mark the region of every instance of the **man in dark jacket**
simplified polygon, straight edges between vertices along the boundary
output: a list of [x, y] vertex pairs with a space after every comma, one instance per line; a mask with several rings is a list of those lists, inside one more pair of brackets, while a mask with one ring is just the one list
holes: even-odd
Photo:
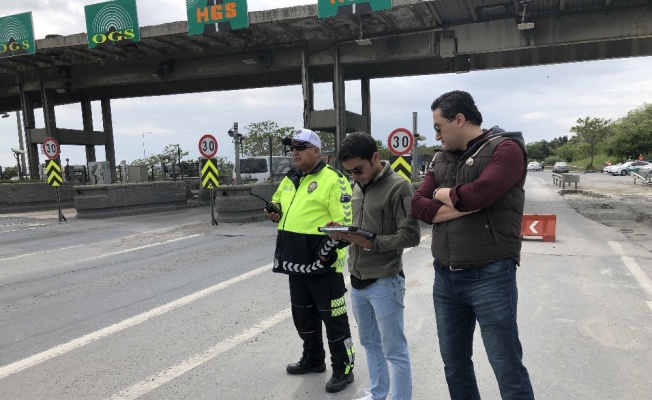
[[522, 349], [518, 334], [516, 268], [520, 262], [522, 217], [524, 206], [524, 185], [526, 174], [526, 156], [522, 134], [518, 132], [507, 132], [496, 126], [488, 130], [481, 129], [482, 117], [470, 94], [459, 90], [444, 94], [434, 101], [431, 107], [437, 140], [441, 141], [443, 150], [435, 155], [424, 180], [416, 192], [412, 202], [412, 216], [433, 225], [431, 250], [434, 258], [435, 276], [433, 294], [439, 345], [451, 398], [469, 400], [480, 399], [472, 360], [474, 328], [478, 321], [486, 352], [498, 382], [502, 399], [535, 399], [528, 372], [522, 362]]
[[324, 361], [325, 357], [322, 335], [322, 320], [326, 329], [333, 373], [325, 388], [329, 392], [339, 392], [353, 381], [354, 353], [344, 295], [346, 290], [342, 272], [346, 244], [335, 241], [317, 229], [332, 220], [347, 226], [351, 223], [351, 185], [340, 172], [325, 164], [321, 157], [319, 136], [311, 130], [302, 129], [297, 131], [293, 137], [284, 139], [283, 143], [289, 146], [296, 168], [290, 170], [272, 197], [272, 202], [280, 209], [281, 213], [265, 211], [266, 217], [279, 224], [274, 259], [274, 272], [288, 274], [294, 324], [303, 342], [303, 353], [299, 362], [286, 366], [286, 372], [293, 375], [324, 372], [326, 368]]
[[388, 363], [391, 367], [392, 400], [412, 400], [411, 367], [407, 341], [404, 331], [404, 311], [405, 277], [402, 260], [403, 249], [418, 245], [420, 241], [420, 229], [418, 221], [410, 217], [409, 206], [414, 190], [410, 182], [394, 172], [389, 163], [380, 160], [375, 140], [367, 133], [358, 132], [347, 135], [339, 149], [338, 158], [356, 181], [353, 193], [353, 225], [377, 235], [371, 239], [360, 235], [335, 233], [333, 237], [351, 242], [349, 249], [348, 267], [351, 274], [351, 301], [358, 328], [360, 342], [365, 348], [371, 387], [367, 395], [359, 400], [383, 400], [387, 398], [390, 387], [390, 372]]

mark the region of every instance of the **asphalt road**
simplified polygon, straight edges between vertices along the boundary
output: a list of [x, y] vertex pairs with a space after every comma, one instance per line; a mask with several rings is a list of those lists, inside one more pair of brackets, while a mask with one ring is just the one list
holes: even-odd
[[[357, 345], [356, 381], [343, 392], [329, 396], [323, 388], [331, 372], [300, 377], [286, 375], [284, 366], [300, 357], [300, 343], [290, 316], [287, 277], [271, 273], [271, 257], [275, 236], [275, 225], [269, 222], [210, 226], [210, 209], [205, 208], [102, 220], [76, 220], [73, 210], [65, 210], [68, 222], [58, 223], [56, 211], [0, 216], [0, 399], [332, 399], [349, 399], [362, 396], [364, 387], [369, 385], [363, 348]], [[652, 391], [649, 372], [652, 368], [652, 252], [636, 244], [618, 229], [597, 223], [578, 214], [552, 184], [548, 171], [528, 174], [526, 213], [557, 215], [556, 242], [548, 243], [535, 238], [524, 241], [522, 263], [519, 269], [519, 324], [526, 362], [538, 399], [647, 399]], [[433, 274], [429, 246], [429, 229], [424, 226], [421, 244], [403, 255], [407, 277], [406, 326], [413, 366], [415, 399], [448, 398], [436, 337], [432, 301]], [[499, 399], [499, 393], [479, 335], [476, 331], [476, 369], [483, 399]], [[355, 342], [357, 325], [350, 313]]]

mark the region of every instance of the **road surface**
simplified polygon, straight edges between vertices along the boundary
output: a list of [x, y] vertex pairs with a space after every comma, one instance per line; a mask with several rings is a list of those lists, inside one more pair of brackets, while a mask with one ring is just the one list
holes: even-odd
[[[300, 358], [300, 341], [291, 322], [287, 277], [270, 271], [276, 226], [270, 222], [210, 225], [210, 209], [199, 208], [154, 214], [98, 220], [75, 219], [73, 210], [64, 210], [69, 222], [59, 223], [55, 212], [0, 215], [0, 399], [158, 399], [288, 399], [348, 399], [361, 397], [368, 382], [363, 347], [356, 345], [355, 382], [342, 392], [331, 395], [323, 390], [331, 372], [296, 377], [285, 374], [285, 365]], [[538, 399], [649, 399], [652, 388], [649, 372], [652, 368], [652, 253], [615, 229], [590, 220], [577, 213], [552, 184], [549, 171], [528, 174], [526, 213], [557, 214], [556, 243], [543, 242], [535, 238], [524, 241], [521, 267], [518, 271], [520, 331], [526, 364]], [[432, 300], [433, 273], [429, 245], [429, 227], [423, 226], [422, 243], [403, 255], [407, 279], [406, 328], [412, 360], [415, 399], [449, 398], [438, 351]], [[499, 399], [499, 392], [476, 330], [475, 364], [481, 391], [484, 399]], [[358, 344], [355, 320], [350, 312], [354, 344]]]

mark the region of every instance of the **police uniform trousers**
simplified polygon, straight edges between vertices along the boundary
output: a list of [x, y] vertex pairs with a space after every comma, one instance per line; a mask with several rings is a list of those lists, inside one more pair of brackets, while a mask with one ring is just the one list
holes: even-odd
[[293, 318], [296, 329], [303, 341], [303, 356], [310, 364], [315, 365], [323, 363], [325, 359], [325, 354], [322, 335], [322, 320], [325, 326], [331, 358], [331, 364], [334, 372], [348, 374], [353, 367], [354, 361], [354, 354], [344, 296], [346, 290], [343, 275], [333, 270], [326, 273], [308, 276], [289, 275], [289, 284]]

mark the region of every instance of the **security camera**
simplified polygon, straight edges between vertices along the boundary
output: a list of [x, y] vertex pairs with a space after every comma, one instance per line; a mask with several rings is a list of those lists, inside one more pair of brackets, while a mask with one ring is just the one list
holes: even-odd
[[11, 148], [12, 151], [17, 154], [25, 154], [25, 151], [23, 150], [18, 149], [14, 148]]

